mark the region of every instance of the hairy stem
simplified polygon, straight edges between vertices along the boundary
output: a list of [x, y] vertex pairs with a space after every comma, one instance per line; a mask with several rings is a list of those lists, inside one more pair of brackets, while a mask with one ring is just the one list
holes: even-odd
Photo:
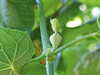
[[46, 52], [43, 52], [40, 56], [35, 58], [30, 61], [31, 62], [39, 62], [45, 59], [46, 58], [46, 54], [45, 56]]
[[[47, 51], [48, 47], [50, 46], [48, 37], [46, 25], [44, 13], [43, 5], [41, 0], [36, 0], [38, 4], [39, 12], [40, 26], [41, 35], [43, 48], [43, 52]], [[54, 71], [53, 62], [51, 65], [46, 59], [46, 65], [47, 71], [47, 75], [54, 75]]]
[[42, 39], [43, 51], [47, 51], [48, 46], [50, 46], [48, 36], [46, 24], [44, 12], [43, 5], [41, 0], [36, 0], [38, 4], [39, 14], [39, 18], [40, 22], [39, 20], [40, 26], [41, 37]]

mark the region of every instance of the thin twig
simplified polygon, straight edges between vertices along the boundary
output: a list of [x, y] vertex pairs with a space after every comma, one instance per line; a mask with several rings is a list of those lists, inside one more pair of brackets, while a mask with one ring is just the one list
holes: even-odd
[[43, 52], [40, 56], [35, 58], [30, 61], [30, 63], [33, 62], [39, 62], [45, 59], [46, 58], [46, 54], [45, 56], [46, 52]]
[[97, 34], [98, 36], [98, 34], [100, 31], [97, 32], [93, 33], [92, 33], [84, 36], [80, 38], [70, 42], [66, 44], [55, 50], [54, 54], [56, 55], [57, 54], [63, 50], [76, 43], [83, 40], [88, 38], [95, 37]]

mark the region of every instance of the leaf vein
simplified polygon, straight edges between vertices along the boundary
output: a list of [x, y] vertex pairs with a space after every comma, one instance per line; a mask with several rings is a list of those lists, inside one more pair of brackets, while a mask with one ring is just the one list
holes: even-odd
[[11, 69], [11, 67], [7, 67], [9, 68], [1, 69], [0, 71], [2, 71], [6, 70]]
[[[16, 47], [14, 56], [12, 64], [14, 63], [16, 57], [18, 44], [16, 44]], [[26, 33], [24, 33], [21, 39], [20, 39], [18, 43], [24, 38], [25, 34]]]
[[10, 64], [11, 64], [11, 62], [7, 55], [6, 54], [3, 49], [3, 45], [0, 43], [2, 46], [2, 51]]
[[0, 61], [0, 63], [5, 64], [3, 65], [11, 66], [9, 64], [5, 63]]

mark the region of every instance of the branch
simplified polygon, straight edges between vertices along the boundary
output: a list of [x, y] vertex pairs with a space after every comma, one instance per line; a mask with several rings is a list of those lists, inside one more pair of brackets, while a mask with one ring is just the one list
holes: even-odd
[[40, 22], [39, 20], [40, 24], [40, 28], [41, 36], [42, 39], [43, 51], [45, 51], [49, 48], [47, 47], [50, 46], [48, 37], [46, 24], [44, 12], [43, 5], [41, 0], [36, 0], [38, 4], [39, 14], [39, 18]]
[[[48, 47], [50, 46], [47, 32], [46, 24], [44, 12], [42, 1], [43, 0], [36, 0], [38, 4], [39, 12], [40, 26], [41, 35], [43, 48], [43, 52], [47, 51]], [[46, 59], [46, 65], [47, 71], [47, 75], [54, 75], [54, 71], [53, 62], [51, 65]]]
[[57, 54], [63, 50], [76, 43], [85, 39], [93, 37], [95, 38], [98, 34], [99, 36], [100, 31], [94, 33], [92, 33], [84, 36], [80, 38], [70, 42], [66, 44], [55, 50], [54, 54], [56, 55]]
[[[98, 31], [94, 33], [88, 34], [87, 35], [81, 37], [81, 38], [72, 41], [60, 47], [58, 49], [55, 50], [54, 55], [58, 54], [59, 52], [63, 51], [65, 49], [74, 44], [88, 38], [94, 37], [95, 38], [98, 40], [97, 36], [100, 36], [100, 31]], [[34, 62], [34, 61], [42, 61], [43, 59], [45, 59], [46, 56], [45, 56], [45, 53], [40, 56], [34, 59], [31, 60]], [[41, 57], [42, 59], [40, 59]], [[39, 60], [40, 59], [40, 60]]]
[[45, 59], [46, 58], [46, 54], [45, 56], [46, 52], [43, 52], [40, 56], [35, 58], [30, 61], [30, 63], [33, 62], [39, 62]]

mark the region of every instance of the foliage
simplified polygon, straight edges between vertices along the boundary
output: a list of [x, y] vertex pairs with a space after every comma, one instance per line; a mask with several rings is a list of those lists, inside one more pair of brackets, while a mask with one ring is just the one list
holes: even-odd
[[[0, 75], [50, 75], [54, 75], [53, 73], [55, 72], [55, 75], [95, 75], [99, 75], [100, 73], [100, 58], [99, 60], [100, 54], [100, 30], [99, 32], [100, 24], [100, 16], [93, 16], [94, 11], [93, 13], [92, 9], [96, 7], [98, 7], [99, 8], [96, 14], [99, 13], [100, 15], [100, 1], [98, 0], [91, 0], [93, 1], [87, 0], [35, 0], [0, 0]], [[55, 24], [55, 26], [58, 22], [60, 26], [58, 26], [57, 32], [62, 36], [62, 40], [58, 48], [53, 50], [53, 54], [52, 52], [52, 48], [53, 48], [51, 44], [49, 44], [49, 39], [55, 29], [52, 30], [52, 28], [49, 20], [53, 18], [57, 18], [57, 22], [53, 21]], [[57, 37], [54, 37], [56, 41]], [[62, 53], [58, 54], [56, 54], [60, 52]], [[42, 4], [43, 1], [43, 6]], [[54, 39], [53, 42], [54, 44]]]
[[89, 1], [85, 0], [77, 0], [80, 2], [87, 4], [87, 5], [97, 7], [95, 6], [100, 7], [99, 3], [100, 5], [100, 1], [98, 0], [91, 0], [93, 1], [87, 0]]
[[1, 35], [0, 40], [0, 56], [1, 54], [0, 59], [0, 63], [1, 65], [0, 70], [0, 74], [3, 75], [7, 75], [5, 74], [11, 75], [13, 74], [17, 75], [19, 74], [15, 71], [24, 65], [28, 63], [31, 58], [33, 54], [34, 48], [29, 36], [28, 36], [27, 32], [23, 32], [21, 31], [8, 29], [2, 28], [0, 28], [0, 37]]
[[27, 0], [23, 1], [25, 0], [19, 1], [21, 0], [17, 1], [19, 0], [15, 1], [17, 0], [11, 0], [13, 1], [10, 0], [6, 1], [8, 0], [4, 0], [2, 1], [1, 2], [1, 11], [3, 18], [3, 22], [4, 22], [6, 27], [17, 29], [26, 31], [30, 32], [31, 28], [32, 29], [34, 22], [34, 12], [33, 7], [35, 4], [34, 5], [35, 0], [34, 2], [30, 0], [30, 1]]

